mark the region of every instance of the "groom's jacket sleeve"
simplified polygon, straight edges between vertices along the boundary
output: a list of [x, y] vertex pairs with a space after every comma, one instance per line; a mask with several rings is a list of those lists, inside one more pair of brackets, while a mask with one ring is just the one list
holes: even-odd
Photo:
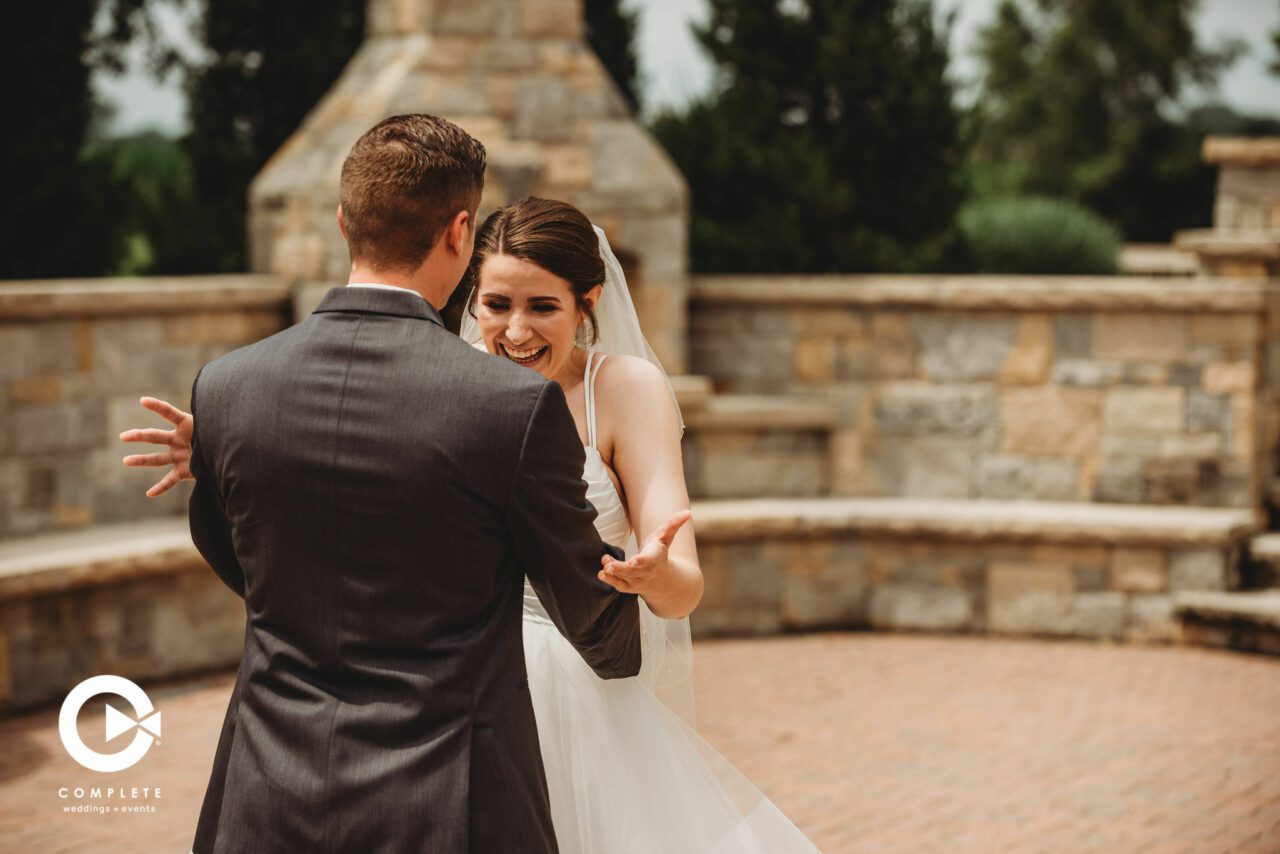
[[204, 456], [205, 448], [200, 439], [199, 428], [202, 420], [198, 415], [198, 389], [200, 378], [199, 373], [192, 387], [191, 402], [195, 425], [193, 433], [190, 469], [196, 480], [189, 501], [189, 522], [192, 539], [197, 549], [225, 584], [243, 599], [245, 592], [244, 574], [236, 556], [231, 534], [231, 527], [225, 512], [225, 505], [213, 472]]
[[525, 434], [508, 504], [508, 524], [529, 580], [553, 622], [601, 678], [623, 678], [637, 675], [641, 661], [638, 602], [634, 595], [621, 593], [596, 578], [606, 551], [621, 559], [622, 552], [602, 542], [594, 525], [596, 511], [587, 500], [582, 476], [585, 454], [559, 384], [547, 382], [537, 400]]

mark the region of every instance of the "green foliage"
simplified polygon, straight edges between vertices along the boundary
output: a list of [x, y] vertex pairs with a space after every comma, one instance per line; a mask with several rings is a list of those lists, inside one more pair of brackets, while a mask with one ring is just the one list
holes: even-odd
[[1270, 69], [1271, 73], [1276, 75], [1280, 75], [1280, 28], [1272, 33], [1272, 43], [1275, 53]]
[[81, 57], [91, 46], [90, 32], [95, 6], [93, 0], [65, 0], [28, 13], [7, 15], [0, 71], [6, 81], [3, 110], [11, 125], [0, 165], [0, 278], [95, 276], [113, 267], [118, 245], [113, 220], [117, 203], [109, 191], [106, 162], [82, 154], [94, 114], [87, 69]]
[[718, 67], [719, 86], [712, 96], [682, 112], [659, 117], [652, 128], [689, 181], [692, 196], [691, 245], [693, 270], [711, 272], [818, 272], [932, 269], [946, 264], [954, 244], [953, 217], [962, 196], [957, 176], [962, 158], [952, 84], [947, 78], [949, 25], [936, 27], [931, 4], [916, 0], [711, 0], [709, 20], [694, 32]]
[[638, 78], [638, 61], [634, 43], [638, 17], [637, 10], [623, 10], [621, 0], [585, 0], [585, 19], [587, 40], [610, 74], [634, 112], [638, 112], [641, 106]]
[[975, 272], [998, 274], [1111, 274], [1116, 272], [1121, 240], [1118, 230], [1081, 206], [1063, 200], [1038, 197], [981, 199], [966, 204], [958, 216], [959, 226]]
[[121, 257], [114, 272], [125, 275], [174, 274], [193, 274], [209, 272], [201, 266], [205, 236], [190, 224], [199, 206], [194, 198], [190, 160], [181, 143], [153, 132], [99, 142], [90, 148], [91, 156], [108, 165], [110, 185], [115, 196], [126, 201], [118, 213], [117, 229], [122, 242]]
[[189, 212], [187, 227], [203, 236], [185, 263], [206, 272], [236, 271], [246, 269], [246, 212], [248, 184], [334, 82], [363, 38], [365, 4], [358, 0], [206, 0], [202, 22], [205, 45], [211, 56], [209, 62], [190, 71], [187, 85], [192, 129], [182, 142], [190, 159], [193, 194], [198, 203]]
[[1212, 201], [1214, 172], [1200, 161], [1201, 136], [1194, 128], [1173, 121], [1180, 95], [1191, 84], [1210, 86], [1241, 49], [1237, 43], [1210, 50], [1197, 45], [1190, 19], [1198, 0], [1038, 0], [1034, 3], [1002, 0], [995, 23], [983, 32], [979, 51], [987, 70], [975, 117], [974, 174], [999, 179], [994, 192], [1051, 195], [1075, 200], [1117, 222], [1130, 240], [1167, 240], [1175, 229], [1206, 224]]

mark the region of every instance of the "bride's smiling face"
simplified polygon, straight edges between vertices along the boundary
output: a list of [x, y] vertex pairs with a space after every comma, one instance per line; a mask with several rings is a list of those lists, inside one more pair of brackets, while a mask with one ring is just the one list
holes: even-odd
[[[474, 310], [478, 327], [487, 351], [531, 368], [550, 379], [559, 380], [569, 366], [576, 348], [578, 326], [586, 320], [568, 281], [530, 261], [503, 254], [495, 254], [485, 259], [478, 272], [478, 291]], [[583, 302], [593, 308], [602, 287], [597, 285], [584, 295]]]

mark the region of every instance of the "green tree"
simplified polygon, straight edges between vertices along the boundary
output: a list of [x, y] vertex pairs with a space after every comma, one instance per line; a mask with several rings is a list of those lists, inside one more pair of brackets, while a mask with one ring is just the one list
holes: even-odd
[[1198, 0], [1137, 0], [1118, 4], [1112, 0], [1002, 0], [995, 22], [982, 33], [979, 52], [987, 71], [975, 114], [976, 137], [972, 164], [976, 186], [989, 192], [1050, 195], [1078, 201], [1117, 223], [1130, 240], [1167, 240], [1175, 229], [1207, 223], [1212, 199], [1212, 171], [1199, 161], [1200, 134], [1177, 119], [1182, 93], [1191, 85], [1212, 86], [1221, 70], [1238, 56], [1240, 45], [1230, 44], [1211, 50], [1197, 44], [1190, 20]]
[[190, 159], [193, 196], [198, 203], [191, 211], [189, 223], [203, 238], [183, 264], [203, 272], [239, 271], [246, 268], [245, 244], [247, 192], [250, 181], [334, 82], [363, 39], [365, 3], [354, 0], [206, 0], [201, 25], [210, 60], [188, 71], [190, 130], [182, 143]]
[[1280, 75], [1280, 27], [1272, 33], [1272, 44], [1275, 52], [1270, 69], [1273, 74]]
[[0, 278], [97, 276], [113, 268], [117, 242], [113, 223], [117, 200], [108, 181], [108, 164], [83, 152], [96, 111], [89, 86], [89, 70], [83, 58], [93, 45], [92, 26], [96, 3], [92, 0], [64, 0], [31, 13], [7, 16], [0, 71], [8, 83], [5, 87], [5, 115], [11, 123], [0, 168]]
[[711, 0], [709, 20], [694, 32], [718, 68], [715, 93], [681, 113], [658, 117], [653, 129], [690, 182], [692, 194], [691, 231], [692, 266], [695, 270], [737, 272], [911, 270], [938, 268], [954, 242], [954, 215], [963, 196], [956, 177], [962, 156], [952, 84], [947, 77], [949, 21], [939, 28], [927, 0]]
[[638, 17], [638, 11], [624, 9], [621, 0], [585, 0], [585, 19], [587, 40], [609, 72], [633, 111], [638, 112], [641, 106], [638, 76], [638, 62], [634, 43]]

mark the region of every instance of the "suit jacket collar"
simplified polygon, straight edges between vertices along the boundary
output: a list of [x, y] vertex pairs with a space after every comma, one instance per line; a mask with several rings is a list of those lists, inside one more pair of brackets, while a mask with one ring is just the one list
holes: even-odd
[[314, 312], [350, 312], [380, 314], [422, 319], [444, 327], [440, 314], [429, 302], [414, 294], [382, 289], [347, 287], [334, 287], [327, 292]]

